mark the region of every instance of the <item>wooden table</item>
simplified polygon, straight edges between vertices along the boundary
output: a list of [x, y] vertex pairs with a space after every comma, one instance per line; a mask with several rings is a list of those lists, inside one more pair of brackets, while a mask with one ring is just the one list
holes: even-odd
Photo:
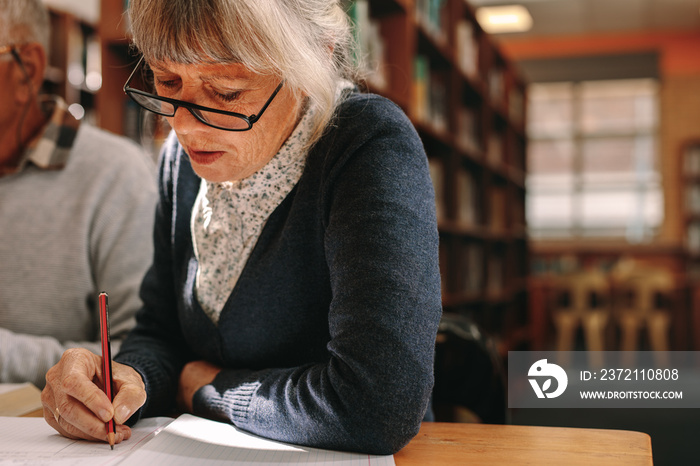
[[615, 430], [550, 427], [445, 423], [424, 423], [416, 437], [404, 448], [395, 455], [396, 466], [463, 465], [531, 465], [598, 466], [653, 465], [650, 436], [639, 432]]

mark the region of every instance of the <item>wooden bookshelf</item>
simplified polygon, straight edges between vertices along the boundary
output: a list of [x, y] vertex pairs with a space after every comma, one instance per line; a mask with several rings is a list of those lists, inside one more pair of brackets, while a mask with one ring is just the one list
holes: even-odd
[[[441, 243], [441, 269], [443, 281], [443, 303], [445, 310], [470, 316], [501, 341], [503, 351], [526, 347], [529, 335], [527, 309], [528, 242], [525, 225], [525, 84], [489, 37], [478, 25], [474, 12], [466, 0], [346, 0], [345, 7], [356, 25], [357, 41], [364, 47], [356, 53], [367, 61], [367, 88], [396, 102], [411, 118], [423, 141], [428, 155], [436, 193]], [[103, 88], [97, 107], [101, 126], [121, 134], [128, 133], [135, 117], [121, 89], [135, 61], [128, 47], [128, 25], [123, 13], [125, 0], [102, 0], [102, 18], [98, 30], [102, 40]]]
[[[379, 66], [385, 85], [381, 87], [368, 79], [368, 88], [393, 100], [401, 106], [411, 118], [423, 140], [427, 152], [435, 189], [441, 245], [441, 264], [444, 311], [470, 316], [500, 341], [502, 351], [528, 347], [530, 335], [527, 301], [528, 251], [525, 216], [525, 84], [477, 22], [473, 10], [466, 0], [356, 0], [350, 3], [350, 15], [358, 25], [359, 34], [368, 29], [369, 23], [380, 30], [384, 43], [378, 48], [384, 55], [371, 57], [369, 66]], [[372, 54], [371, 50], [356, 55]], [[359, 10], [365, 17], [355, 16]]]
[[51, 28], [48, 53], [49, 59], [42, 91], [46, 93], [61, 96], [71, 108], [71, 112], [78, 117], [95, 123], [97, 119], [96, 105], [97, 97], [102, 85], [101, 72], [100, 41], [95, 25], [66, 11], [50, 8], [49, 13]]

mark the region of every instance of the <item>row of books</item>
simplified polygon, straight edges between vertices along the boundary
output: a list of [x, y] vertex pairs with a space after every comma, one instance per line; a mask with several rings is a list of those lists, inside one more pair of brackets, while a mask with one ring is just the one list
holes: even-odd
[[483, 144], [481, 138], [482, 133], [481, 124], [482, 120], [477, 113], [477, 109], [469, 107], [461, 106], [456, 113], [455, 129], [457, 140], [457, 144], [464, 150], [471, 153], [480, 153], [483, 149]]
[[479, 42], [474, 23], [465, 19], [460, 19], [455, 26], [455, 40], [457, 65], [462, 72], [468, 77], [476, 79], [479, 74]]
[[504, 71], [501, 67], [495, 66], [489, 70], [487, 80], [488, 89], [490, 101], [492, 102], [494, 106], [499, 107], [503, 106], [505, 102], [505, 76]]
[[[94, 99], [92, 95], [102, 88], [102, 67], [101, 46], [99, 38], [94, 28], [82, 19], [74, 18], [68, 13], [58, 12], [52, 9], [51, 18], [51, 35], [49, 55], [50, 61], [45, 77], [45, 88], [47, 92], [60, 95], [69, 105], [73, 104], [77, 117], [91, 112], [94, 107]], [[71, 20], [65, 20], [66, 13]]]
[[[461, 169], [456, 173], [455, 188], [458, 203], [455, 220], [460, 224], [470, 226], [479, 224], [478, 204], [479, 200], [476, 183], [473, 174], [466, 170]], [[442, 160], [437, 158], [430, 158], [429, 163], [430, 173], [435, 192], [435, 196], [437, 216], [439, 221], [446, 219], [447, 215], [445, 196], [445, 171]]]
[[416, 18], [419, 24], [421, 24], [428, 33], [439, 41], [446, 40], [446, 34], [448, 22], [448, 17], [447, 0], [415, 0]]
[[499, 294], [504, 291], [506, 282], [506, 263], [504, 254], [502, 252], [492, 251], [488, 254], [483, 244], [479, 242], [469, 242], [462, 245], [456, 259], [460, 261], [461, 274], [461, 280], [457, 292], [461, 294], [474, 295], [478, 295], [485, 292], [492, 295]]
[[353, 24], [355, 43], [354, 58], [370, 84], [380, 89], [385, 89], [387, 85], [387, 80], [385, 60], [385, 43], [381, 35], [380, 22], [370, 16], [369, 0], [352, 0], [348, 6], [347, 12]]
[[[455, 221], [462, 225], [470, 226], [481, 225], [481, 190], [473, 172], [465, 169], [459, 169], [455, 175], [455, 187], [457, 207]], [[524, 225], [524, 215], [509, 215], [509, 210], [516, 211], [525, 207], [522, 199], [518, 200], [508, 199], [506, 186], [494, 186], [489, 189], [488, 203], [486, 207], [488, 231], [499, 234], [508, 231], [510, 217]], [[439, 221], [447, 217], [446, 210], [444, 177], [445, 173], [442, 159], [432, 157], [429, 161], [430, 173], [435, 191], [436, 208]]]
[[415, 56], [414, 61], [414, 83], [413, 92], [414, 114], [415, 118], [430, 126], [437, 131], [446, 131], [448, 128], [448, 78], [445, 72], [431, 69], [430, 64], [430, 59], [425, 55], [420, 54]]
[[435, 158], [429, 158], [429, 170], [435, 193], [436, 214], [439, 222], [446, 218], [444, 168], [442, 160]]

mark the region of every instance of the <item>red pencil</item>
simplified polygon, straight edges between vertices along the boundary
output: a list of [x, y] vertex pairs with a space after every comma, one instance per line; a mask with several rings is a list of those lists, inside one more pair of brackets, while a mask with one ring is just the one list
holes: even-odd
[[[102, 362], [103, 384], [103, 389], [108, 398], [113, 401], [113, 383], [111, 359], [110, 334], [108, 314], [108, 296], [106, 292], [101, 292], [98, 299], [99, 303], [101, 345], [102, 349]], [[110, 419], [106, 424], [108, 439], [111, 449], [114, 449], [115, 437], [115, 429], [114, 420]]]

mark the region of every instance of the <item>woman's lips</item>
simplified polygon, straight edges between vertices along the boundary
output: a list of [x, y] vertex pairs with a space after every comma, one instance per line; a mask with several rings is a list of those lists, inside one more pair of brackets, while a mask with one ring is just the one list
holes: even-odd
[[201, 151], [192, 149], [188, 149], [187, 153], [194, 164], [195, 163], [201, 165], [208, 165], [212, 164], [222, 157], [224, 153], [223, 151]]

